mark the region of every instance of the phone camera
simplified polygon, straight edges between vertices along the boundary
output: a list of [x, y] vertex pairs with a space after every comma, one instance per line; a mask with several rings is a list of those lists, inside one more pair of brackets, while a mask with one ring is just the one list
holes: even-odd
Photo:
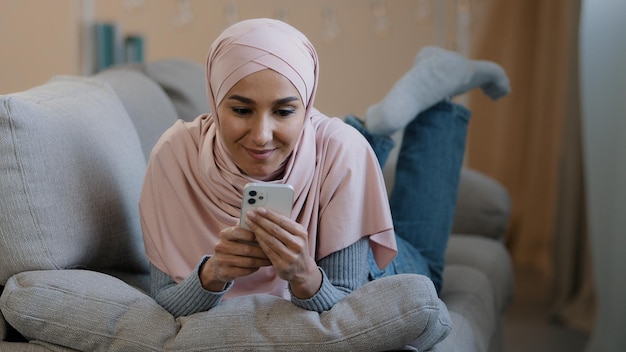
[[252, 198], [253, 197], [257, 195], [257, 191], [253, 190], [251, 190], [250, 192], [249, 190], [249, 194]]
[[255, 204], [256, 202], [257, 201], [253, 198], [249, 198], [247, 202], [249, 203], [247, 204]]

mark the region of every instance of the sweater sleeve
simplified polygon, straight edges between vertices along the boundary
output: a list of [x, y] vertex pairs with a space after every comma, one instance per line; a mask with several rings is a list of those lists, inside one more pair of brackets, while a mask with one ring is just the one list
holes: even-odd
[[152, 264], [150, 265], [151, 285], [151, 294], [155, 301], [175, 317], [186, 316], [195, 313], [208, 310], [219, 304], [224, 295], [232, 285], [232, 282], [228, 283], [225, 289], [220, 292], [212, 292], [203, 288], [200, 281], [199, 272], [202, 265], [208, 260], [209, 256], [204, 256], [194, 270], [188, 277], [178, 284], [167, 274], [162, 271]]
[[[291, 300], [293, 304], [307, 310], [321, 312], [329, 310], [338, 302], [350, 293], [367, 282], [369, 271], [367, 260], [369, 245], [369, 238], [362, 238], [357, 242], [318, 261], [318, 267], [322, 274], [322, 285], [315, 295], [307, 299], [300, 299], [291, 294]], [[210, 309], [218, 305], [227, 291], [232, 285], [231, 281], [222, 292], [213, 292], [205, 290], [202, 286], [199, 277], [199, 269], [209, 257], [205, 256], [187, 278], [178, 284], [168, 275], [160, 270], [155, 266], [151, 264], [151, 293], [156, 302], [163, 307], [175, 317], [185, 316]]]
[[306, 299], [300, 299], [291, 294], [291, 301], [296, 305], [304, 309], [314, 311], [321, 312], [329, 310], [338, 302], [350, 293], [367, 282], [369, 273], [369, 267], [367, 264], [367, 260], [369, 248], [369, 239], [365, 236], [350, 246], [335, 252], [318, 261], [318, 266], [322, 274], [322, 285], [316, 294], [310, 298]]

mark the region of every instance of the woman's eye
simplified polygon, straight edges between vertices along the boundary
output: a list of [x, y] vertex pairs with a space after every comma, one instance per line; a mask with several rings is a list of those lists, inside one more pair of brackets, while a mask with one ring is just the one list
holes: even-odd
[[234, 107], [230, 109], [237, 115], [242, 115], [240, 116], [248, 115], [252, 112], [250, 111], [252, 110], [245, 108]]
[[291, 115], [296, 112], [292, 109], [280, 109], [276, 111], [276, 114], [282, 117], [287, 117]]

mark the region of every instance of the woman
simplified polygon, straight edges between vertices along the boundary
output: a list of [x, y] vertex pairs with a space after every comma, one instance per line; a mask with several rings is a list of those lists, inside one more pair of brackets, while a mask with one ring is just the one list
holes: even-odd
[[[454, 207], [468, 115], [467, 111], [449, 103], [420, 107], [425, 111], [407, 124], [396, 180], [398, 187], [421, 184], [392, 192], [391, 204], [392, 218], [380, 167], [368, 139], [382, 160], [392, 145], [390, 138], [369, 133], [357, 119], [349, 118], [346, 123], [323, 115], [313, 107], [318, 77], [318, 63], [316, 51], [305, 36], [291, 26], [276, 20], [258, 19], [240, 22], [225, 30], [212, 45], [207, 60], [207, 92], [212, 113], [200, 116], [191, 123], [178, 122], [164, 134], [153, 150], [140, 200], [140, 207], [146, 250], [151, 263], [152, 293], [156, 301], [177, 317], [211, 309], [223, 299], [254, 293], [269, 293], [289, 299], [299, 307], [320, 312], [327, 310], [352, 291], [371, 279], [387, 274], [410, 272], [431, 276], [439, 288], [443, 257]], [[291, 218], [263, 208], [247, 213], [249, 232], [238, 226], [243, 186], [247, 183], [260, 181], [291, 184], [296, 192]], [[367, 117], [373, 121], [388, 118], [374, 110]], [[416, 143], [414, 139], [428, 133], [428, 143]], [[384, 98], [393, 105], [394, 94]], [[405, 127], [401, 121], [393, 129]], [[416, 208], [426, 212], [415, 215]], [[481, 84], [474, 82], [467, 89]]]

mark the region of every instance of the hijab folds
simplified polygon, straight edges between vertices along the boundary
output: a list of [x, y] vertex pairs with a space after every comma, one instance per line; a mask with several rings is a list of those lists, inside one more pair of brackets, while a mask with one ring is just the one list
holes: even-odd
[[[146, 251], [152, 264], [179, 282], [191, 273], [204, 255], [211, 254], [222, 229], [236, 225], [239, 219], [243, 188], [246, 183], [259, 181], [242, 173], [222, 143], [218, 130], [220, 119], [216, 115], [217, 107], [233, 85], [246, 76], [264, 69], [274, 70], [288, 79], [298, 91], [306, 108], [305, 122], [293, 152], [284, 164], [282, 172], [274, 182], [291, 184], [296, 191], [292, 217], [308, 230], [311, 254], [317, 260], [348, 246], [367, 235], [379, 267], [385, 267], [396, 255], [395, 240], [384, 182], [375, 155], [361, 134], [340, 120], [322, 115], [313, 105], [318, 79], [318, 58], [315, 49], [304, 35], [286, 23], [269, 19], [254, 19], [240, 22], [226, 29], [211, 46], [207, 60], [207, 94], [212, 113], [202, 115], [191, 122], [177, 121], [161, 138], [152, 151], [140, 200], [140, 211]], [[254, 293], [268, 293], [288, 298], [287, 283], [280, 279], [272, 267], [263, 267], [253, 274], [237, 279], [225, 297]]]

